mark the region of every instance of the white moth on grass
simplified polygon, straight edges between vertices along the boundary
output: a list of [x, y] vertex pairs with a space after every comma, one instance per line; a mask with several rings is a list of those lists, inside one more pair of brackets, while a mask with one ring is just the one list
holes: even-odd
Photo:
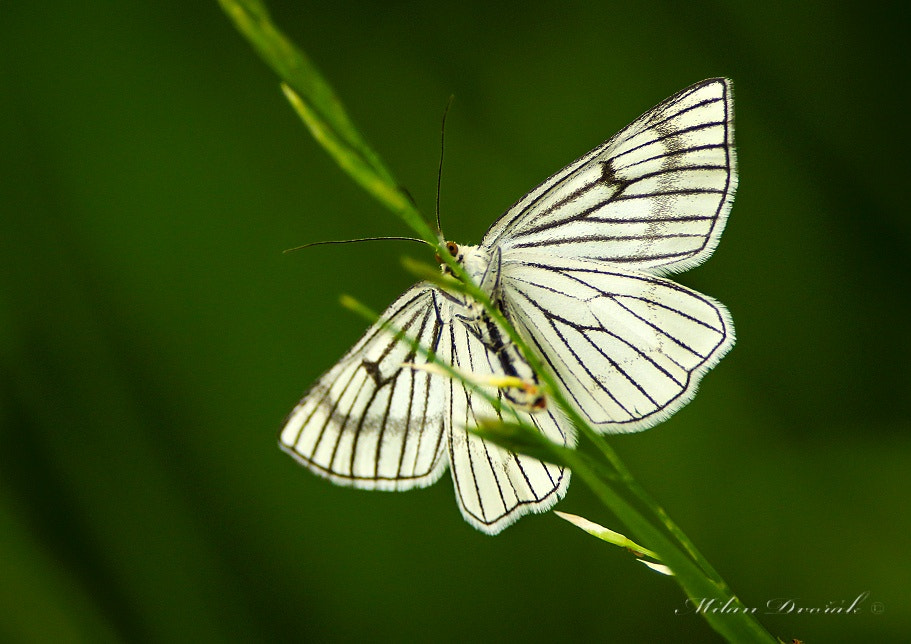
[[[694, 267], [708, 258], [719, 243], [737, 183], [730, 80], [714, 78], [692, 85], [657, 105], [604, 143], [545, 180], [496, 220], [476, 247], [446, 242], [449, 252], [543, 361], [566, 397], [595, 429], [604, 433], [640, 431], [665, 419], [693, 398], [700, 379], [735, 343], [731, 316], [720, 302], [662, 277]], [[430, 485], [450, 469], [460, 510], [470, 525], [493, 535], [526, 514], [548, 510], [566, 493], [570, 474], [564, 468], [510, 452], [480, 439], [467, 430], [481, 419], [524, 420], [561, 445], [575, 445], [574, 428], [558, 410], [550, 408], [537, 389], [537, 376], [518, 348], [481, 305], [468, 296], [454, 294], [426, 281], [402, 293], [360, 341], [312, 386], [289, 416], [280, 436], [280, 446], [310, 470], [336, 483], [365, 489], [402, 490]], [[467, 385], [440, 373], [427, 357], [390, 329], [398, 329], [475, 383], [485, 384], [504, 403], [499, 411]]]

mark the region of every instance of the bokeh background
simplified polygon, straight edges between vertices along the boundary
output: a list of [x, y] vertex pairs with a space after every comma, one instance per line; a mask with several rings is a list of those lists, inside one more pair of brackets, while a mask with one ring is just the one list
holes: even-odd
[[[275, 447], [279, 425], [305, 388], [358, 338], [365, 324], [336, 304], [348, 292], [380, 310], [413, 280], [398, 267], [403, 253], [429, 260], [423, 249], [392, 242], [364, 247], [323, 247], [284, 256], [281, 250], [310, 241], [410, 233], [344, 175], [310, 137], [280, 93], [277, 81], [214, 3], [158, 2], [7, 3], [0, 21], [0, 392], [0, 638], [4, 641], [555, 641], [710, 641], [717, 638], [699, 617], [674, 613], [684, 605], [678, 586], [549, 514], [524, 519], [494, 539], [476, 532], [460, 518], [448, 477], [430, 489], [391, 495], [338, 488], [300, 468]], [[695, 401], [657, 429], [610, 440], [639, 478], [690, 535], [748, 606], [788, 597], [798, 606], [819, 607], [869, 594], [856, 615], [760, 615], [763, 624], [787, 641], [899, 641], [911, 634], [909, 291], [906, 10], [867, 3], [560, 3], [292, 2], [270, 2], [276, 22], [308, 52], [344, 100], [353, 118], [426, 213], [434, 209], [440, 116], [452, 92], [441, 208], [448, 238], [475, 244], [493, 219], [531, 187], [675, 91], [711, 75], [734, 78], [741, 184], [730, 221], [714, 258], [678, 279], [728, 304], [735, 320], [739, 343], [705, 381]], [[578, 480], [558, 507], [621, 529]]]

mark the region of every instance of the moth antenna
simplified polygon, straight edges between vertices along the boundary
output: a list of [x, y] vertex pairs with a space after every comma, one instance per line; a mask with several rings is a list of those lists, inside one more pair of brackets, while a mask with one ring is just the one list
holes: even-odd
[[344, 240], [328, 240], [312, 242], [296, 247], [284, 250], [283, 253], [287, 253], [308, 248], [315, 246], [345, 244], [372, 241], [405, 241], [418, 242], [427, 245], [431, 245], [425, 240], [417, 238], [398, 236], [384, 236], [382, 237], [376, 237], [360, 238]]
[[440, 144], [440, 157], [439, 161], [435, 212], [436, 216], [437, 232], [441, 243], [445, 241], [442, 231], [440, 209], [440, 202], [441, 182], [443, 166], [445, 143], [445, 131], [446, 119], [450, 108], [454, 100], [454, 94], [451, 94], [447, 102], [442, 118]]

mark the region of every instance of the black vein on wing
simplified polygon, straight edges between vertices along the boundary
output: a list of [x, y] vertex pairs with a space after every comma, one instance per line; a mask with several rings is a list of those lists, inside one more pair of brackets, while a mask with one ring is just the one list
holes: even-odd
[[[724, 321], [712, 303], [702, 298], [696, 293], [667, 280], [663, 280], [645, 275], [641, 276], [602, 270], [572, 268], [562, 270], [557, 267], [527, 262], [522, 265], [563, 275], [585, 286], [601, 296], [609, 298], [640, 321], [700, 359], [698, 364], [690, 368], [685, 367], [667, 356], [675, 364], [688, 375], [683, 383], [660, 364], [622, 337], [602, 326], [581, 325], [542, 307], [521, 285], [525, 284], [568, 297], [573, 297], [560, 290], [544, 285], [541, 280], [533, 281], [513, 276], [509, 280], [517, 286], [510, 291], [521, 296], [530, 307], [539, 311], [553, 332], [581, 369], [616, 405], [631, 417], [628, 421], [612, 421], [621, 423], [637, 421], [664, 409], [690, 388], [692, 376], [717, 350], [724, 342], [727, 336]], [[644, 415], [632, 413], [608, 388], [597, 379], [595, 373], [589, 369], [557, 326], [556, 321], [574, 330], [653, 404], [656, 408]], [[679, 393], [662, 403], [657, 401], [613, 359], [603, 351], [588, 335], [586, 331], [602, 332], [621, 341], [680, 387]], [[595, 275], [637, 280], [677, 291], [708, 305], [717, 317], [722, 328], [717, 327], [682, 310], [644, 297], [607, 291], [579, 277], [576, 273], [589, 273]], [[674, 313], [717, 334], [719, 338], [708, 353], [701, 353], [687, 343], [642, 317], [623, 303], [623, 299], [638, 300]], [[566, 369], [560, 369], [551, 357], [563, 352], [550, 350], [543, 346], [539, 338], [549, 336], [542, 331], [535, 333], [538, 326], [529, 315], [521, 313], [523, 307], [515, 306], [527, 328], [527, 333], [553, 372], [563, 384], [566, 391], [582, 409], [580, 402], [573, 394], [566, 377], [573, 376], [578, 384], [584, 388], [588, 386], [576, 375], [576, 371], [564, 362]]]
[[[289, 444], [298, 458], [312, 468], [341, 479], [358, 480], [403, 480], [424, 478], [431, 472], [437, 459], [432, 459], [429, 471], [407, 476], [376, 476], [372, 478], [354, 475], [353, 462], [356, 451], [357, 437], [353, 442], [351, 463], [347, 472], [335, 468], [336, 454], [352, 412], [350, 407], [343, 415], [337, 407], [353, 385], [358, 388], [352, 399], [352, 405], [357, 402], [364, 387], [371, 380], [376, 387], [364, 408], [364, 412], [359, 421], [357, 431], [361, 430], [368, 410], [380, 389], [397, 378], [402, 368], [383, 378], [378, 365], [401, 340], [400, 335], [390, 336], [377, 361], [361, 360], [360, 368], [353, 368], [339, 391], [336, 386], [343, 382], [340, 378], [328, 383], [324, 383], [325, 375], [304, 397], [300, 405], [313, 404], [313, 408], [302, 423], [293, 443]], [[414, 308], [415, 304], [433, 291], [421, 291], [394, 310], [387, 311], [383, 320], [404, 331], [412, 327], [417, 319], [421, 319], [421, 333], [425, 327], [431, 313], [439, 319], [435, 297], [433, 306]], [[379, 324], [372, 327], [339, 364], [341, 372], [352, 366], [367, 345], [377, 340], [380, 335], [387, 332]], [[297, 446], [304, 431], [314, 431], [316, 427], [308, 427], [315, 414], [322, 409], [326, 414], [326, 419], [318, 429], [319, 433], [309, 453], [302, 453]], [[327, 466], [317, 462], [314, 457], [330, 429], [336, 432], [336, 441]], [[435, 324], [430, 344], [437, 346], [439, 339], [439, 324]], [[425, 400], [429, 402], [429, 378], [425, 387]], [[411, 314], [403, 324], [395, 318]], [[384, 416], [383, 425], [384, 429], [388, 418]], [[318, 398], [308, 399], [319, 392]], [[428, 407], [425, 403], [425, 420]]]
[[[719, 194], [719, 207], [723, 205], [726, 189], [708, 187], [700, 188], [681, 188], [643, 193], [630, 193], [630, 189], [641, 179], [636, 179], [612, 184], [614, 191], [610, 196], [586, 207], [572, 215], [547, 221], [517, 233], [510, 245], [514, 248], [544, 248], [577, 240], [584, 241], [643, 240], [657, 243], [663, 240], [686, 237], [703, 240], [699, 245], [672, 253], [655, 253], [647, 255], [638, 254], [626, 256], [605, 256], [608, 261], [642, 262], [697, 255], [704, 249], [711, 239], [711, 234], [679, 233], [657, 233], [633, 235], [600, 235], [596, 233], [569, 237], [559, 235], [560, 230], [575, 222], [581, 222], [623, 225], [652, 224], [673, 224], [702, 221], [715, 222], [718, 217], [718, 209], [711, 215], [656, 216], [631, 218], [598, 217], [597, 214], [615, 203], [638, 200], [659, 200], [670, 197], [693, 196]], [[674, 174], [691, 168], [678, 168], [672, 170], [651, 172], [645, 178]], [[589, 183], [577, 192], [564, 198], [561, 202], [578, 199], [582, 193], [592, 189]], [[545, 239], [521, 240], [549, 231], [555, 234]], [[692, 169], [705, 170], [727, 170], [721, 166], [701, 165]], [[549, 209], [539, 216], [546, 217], [551, 213]], [[558, 203], [549, 208], [558, 208]], [[605, 168], [610, 163], [604, 162]]]
[[[683, 128], [672, 130], [630, 148], [611, 155], [607, 160], [613, 161], [651, 146], [665, 143], [670, 139], [695, 132], [713, 128], [724, 125], [726, 121], [709, 121], [693, 125]], [[672, 146], [670, 152], [678, 154], [689, 153], [701, 146]], [[656, 156], [662, 157], [667, 156], [667, 152]], [[646, 129], [659, 129], [653, 125]], [[636, 133], [637, 136], [646, 130]]]
[[[542, 500], [534, 486], [524, 464], [524, 458], [511, 451], [506, 451], [507, 459], [514, 462], [532, 495], [533, 499], [525, 500], [521, 499], [518, 488], [512, 478], [508, 467], [504, 468], [504, 473], [517, 501], [511, 509], [507, 504], [501, 491], [501, 496], [505, 510], [504, 514], [495, 520], [498, 520], [511, 512], [520, 505], [528, 503], [536, 503]], [[485, 322], [490, 325], [488, 335], [494, 336], [493, 330], [502, 347], [502, 352], [485, 346], [489, 350], [485, 352], [490, 373], [498, 373], [498, 368], [493, 364], [492, 357], [496, 357], [499, 364], [507, 375], [514, 376], [518, 375], [516, 368], [509, 359], [505, 346], [506, 341], [512, 343], [508, 338], [504, 339], [496, 324], [488, 315]], [[553, 485], [553, 477], [545, 463], [530, 458], [528, 459], [541, 465]], [[498, 389], [497, 396], [502, 406], [505, 393]], [[502, 409], [497, 409], [496, 413], [499, 420], [503, 422]], [[500, 311], [511, 324], [507, 312], [500, 306]], [[516, 415], [515, 409], [512, 414]], [[485, 440], [485, 450], [487, 445]]]
[[[476, 441], [480, 445], [486, 460], [486, 465], [496, 485], [501, 504], [505, 509], [506, 505], [505, 497], [494, 463], [487, 441]], [[488, 513], [477, 477], [473, 453], [469, 448], [468, 454], [472, 464], [471, 469], [475, 488], [483, 517], [481, 520], [488, 524]], [[475, 392], [462, 385], [466, 397], [468, 422], [472, 422], [474, 426], [478, 426], [478, 418], [471, 400]], [[474, 364], [477, 358], [471, 350], [470, 338], [466, 332], [466, 347], [468, 347], [468, 373], [479, 373]], [[488, 352], [482, 343], [485, 358]], [[478, 468], [483, 467], [485, 463], [477, 463]]]
[[[661, 120], [649, 120], [646, 127], [638, 132], [637, 134], [650, 129], [660, 130], [663, 126], [667, 125], [670, 121], [688, 113], [719, 102], [723, 100], [723, 96], [704, 99], [698, 102], [683, 108], [675, 112], [667, 112]], [[679, 100], [684, 96], [677, 96], [676, 100], [664, 102], [653, 111], [654, 115], [662, 113], [662, 108], [667, 107], [673, 104], [679, 104]]]
[[[643, 254], [647, 247], [616, 259], [608, 254], [599, 258], [609, 261], [669, 264], [696, 257], [713, 241], [717, 224], [723, 217], [730, 198], [732, 163], [730, 145], [730, 119], [727, 84], [721, 79], [710, 79], [677, 93], [640, 117], [608, 141], [571, 164], [528, 193], [499, 220], [492, 225], [483, 242], [486, 247], [496, 247], [504, 238], [516, 247], [543, 247], [564, 242], [558, 235], [548, 240], [528, 240], [528, 236], [550, 231], [583, 220], [599, 224], [680, 223], [705, 220], [709, 230], [701, 236], [702, 243], [679, 252]], [[663, 175], [670, 177], [697, 170], [726, 173], [723, 180], [703, 179], [704, 185], [693, 189], [661, 190], [635, 195], [631, 189], [637, 182]], [[698, 218], [688, 215], [677, 217], [667, 214], [671, 204], [661, 204], [661, 199], [704, 194], [719, 194], [718, 204], [710, 215]], [[597, 217], [597, 212], [613, 203], [635, 199], [655, 200], [656, 206], [650, 217], [632, 219]], [[603, 186], [611, 191], [610, 196], [569, 216], [541, 222], [597, 186]], [[539, 207], [575, 180], [593, 163], [602, 163], [602, 179], [584, 184], [544, 208]], [[712, 106], [721, 103], [722, 114], [718, 118], [677, 128], [674, 123], [685, 119], [687, 114], [699, 110], [710, 110], [705, 116], [713, 116], [716, 112]], [[637, 165], [666, 160], [668, 168], [620, 180], [619, 173], [628, 174]], [[725, 165], [699, 163], [698, 152], [723, 148], [725, 156]], [[709, 130], [716, 142], [684, 145], [688, 135]], [[629, 155], [647, 150], [649, 146], [656, 146], [661, 153], [624, 163]], [[720, 95], [711, 95], [690, 105], [681, 105], [694, 93], [720, 91]], [[651, 138], [628, 149], [622, 149], [625, 144], [651, 131]], [[674, 236], [657, 234], [657, 230], [647, 241], [656, 243]], [[686, 164], [687, 155], [696, 155], [691, 165]], [[492, 230], [496, 230], [494, 238], [487, 238]], [[603, 158], [609, 149], [615, 151]], [[711, 131], [718, 128], [717, 136]]]
[[[520, 455], [513, 452], [508, 452], [510, 458], [514, 460], [527, 485], [533, 496], [533, 500], [522, 500], [515, 485], [510, 481], [520, 505], [527, 503], [539, 503], [556, 489], [559, 483], [555, 481], [548, 464], [528, 456]], [[550, 481], [551, 487], [544, 496], [539, 496], [539, 492], [532, 483], [531, 477], [526, 470], [525, 463], [526, 459], [531, 463], [535, 463], [541, 466]], [[502, 304], [498, 303], [499, 310], [508, 324], [515, 326], [508, 311]], [[528, 420], [543, 434], [542, 430], [534, 415], [526, 414]], [[513, 410], [513, 414], [518, 422], [517, 412]], [[538, 385], [538, 379], [536, 374], [535, 384]], [[563, 468], [561, 466], [560, 471], [562, 479]], [[498, 412], [501, 422], [502, 414]], [[565, 436], [560, 429], [561, 434], [565, 440]]]
[[[661, 170], [627, 180], [621, 180], [616, 176], [618, 170], [632, 167], [646, 160], [642, 160], [625, 165], [615, 164], [617, 160], [624, 156], [652, 145], [659, 144], [675, 136], [727, 124], [727, 120], [707, 122], [680, 129], [668, 134], [660, 136], [596, 162], [602, 164], [602, 179], [582, 186], [557, 202], [534, 215], [536, 219], [545, 216], [562, 205], [575, 199], [595, 185], [618, 188], [617, 194], [621, 193], [629, 186], [641, 180], [665, 172]], [[539, 194], [512, 218], [513, 225], [506, 228], [498, 235], [498, 239], [503, 236], [505, 231], [532, 211], [536, 205], [549, 195], [559, 190], [580, 168], [572, 164], [565, 173], [545, 190]], [[649, 159], [654, 160], [683, 155], [715, 147], [726, 147], [726, 136], [724, 143], [699, 145], [675, 148], [669, 151], [665, 150]], [[583, 215], [564, 219], [553, 225], [561, 225], [566, 222], [584, 218], [584, 215], [613, 201], [613, 196], [595, 207], [588, 208]], [[512, 237], [527, 236], [543, 228], [533, 227], [513, 234]], [[669, 172], [686, 171], [692, 169], [699, 169], [699, 166], [677, 166]], [[637, 135], [665, 122], [669, 119], [665, 119], [635, 133]], [[730, 167], [729, 163], [725, 166], [718, 166], [713, 169], [729, 171]], [[699, 105], [717, 102], [720, 98], [703, 102]], [[673, 116], [684, 113], [686, 109]], [[620, 143], [612, 140], [612, 144]]]
[[[565, 474], [564, 468], [557, 466], [558, 476], [555, 476], [548, 464], [504, 450], [507, 460], [515, 462], [531, 494], [531, 498], [525, 498], [511, 478], [506, 461], [499, 467], [500, 456], [485, 440], [477, 441], [483, 450], [484, 460], [480, 461], [475, 457], [481, 454], [470, 449], [468, 440], [469, 436], [466, 431], [465, 449], [469, 467], [466, 475], [471, 477], [471, 485], [461, 477], [453, 449], [454, 442], [450, 440], [450, 459], [456, 492], [461, 496], [463, 492], [463, 482], [474, 491], [479, 512], [474, 512], [464, 500], [461, 507], [475, 519], [486, 526], [492, 526], [514, 513], [521, 507], [538, 505], [558, 490]], [[472, 350], [471, 339], [477, 337], [468, 324], [460, 322], [461, 329], [452, 328], [450, 335], [453, 345], [453, 365], [460, 368], [467, 367], [469, 372], [501, 373], [497, 357], [478, 340], [477, 345], [483, 349], [484, 356], [480, 359]], [[477, 474], [482, 467], [487, 467], [492, 475], [503, 510], [500, 514], [493, 512], [489, 498], [486, 502]], [[464, 395], [466, 403], [466, 423], [472, 421], [477, 425], [478, 419], [473, 402], [473, 392], [462, 384], [451, 381], [451, 391]], [[540, 465], [550, 483], [550, 488], [542, 495], [526, 468], [532, 463]], [[547, 412], [565, 442], [567, 436], [549, 411]], [[514, 501], [504, 493], [506, 484], [513, 491]], [[450, 415], [452, 432], [456, 431], [454, 416]], [[494, 410], [498, 418], [503, 419], [502, 410]], [[540, 431], [540, 425], [531, 417], [534, 424]], [[506, 477], [504, 482], [499, 475], [501, 471]], [[503, 403], [502, 394], [498, 392], [498, 399]], [[464, 342], [456, 341], [457, 333]], [[467, 356], [461, 356], [463, 349]], [[486, 360], [486, 366], [479, 360]]]
[[[416, 471], [424, 438], [426, 434], [425, 428], [428, 422], [427, 417], [430, 401], [431, 379], [429, 374], [424, 374], [423, 412], [418, 427], [418, 436], [414, 459], [411, 469], [412, 472]], [[439, 303], [436, 297], [436, 292], [432, 292], [432, 303], [434, 314], [434, 327], [431, 334], [432, 341], [427, 348], [435, 355], [437, 355], [442, 334], [442, 323]], [[412, 387], [406, 424], [405, 437], [410, 432], [412, 419], [414, 418], [413, 407], [415, 397], [414, 392], [414, 384], [416, 377], [416, 371], [411, 369]], [[439, 449], [444, 437], [442, 416], [439, 420], [440, 425], [437, 435], [436, 444], [432, 450], [435, 455], [439, 454]], [[399, 478], [403, 478], [402, 474], [407, 441], [403, 440], [397, 472]], [[430, 468], [431, 472], [437, 459], [436, 457], [432, 460]], [[425, 363], [430, 363], [430, 359], [425, 359]]]
[[[481, 514], [481, 518], [471, 514], [480, 521], [484, 523], [484, 505], [477, 479], [475, 472], [475, 466], [469, 441], [470, 436], [467, 429], [471, 407], [471, 393], [462, 383], [450, 378], [452, 395], [450, 400], [454, 400], [455, 391], [458, 387], [465, 400], [465, 417], [459, 422], [462, 427], [458, 430], [464, 433], [465, 452], [467, 457], [472, 484]], [[462, 498], [462, 506], [467, 511], [469, 506], [462, 497], [462, 486], [460, 482], [458, 469], [454, 451], [454, 434], [457, 429], [453, 412], [456, 406], [450, 402], [450, 460], [456, 493]], [[452, 364], [459, 369], [463, 368], [462, 358], [458, 351], [459, 345], [456, 338], [456, 324], [450, 324], [450, 335], [452, 350]], [[463, 327], [458, 330], [465, 334], [464, 348], [470, 365], [472, 359], [467, 327]]]
[[[361, 412], [356, 424], [352, 441], [351, 455], [348, 472], [352, 478], [361, 478], [354, 475], [354, 464], [357, 457], [357, 447], [365, 422], [369, 417], [372, 425], [374, 421], [369, 412], [379, 393], [390, 385], [388, 392], [390, 399], [394, 391], [399, 375], [405, 368], [400, 365], [395, 366], [388, 376], [383, 377], [379, 366], [397, 346], [403, 341], [402, 336], [410, 331], [418, 319], [422, 318], [421, 327], [417, 335], [420, 338], [431, 308], [427, 307], [423, 311], [418, 310], [402, 324], [396, 324], [396, 333], [385, 346], [378, 359], [374, 362], [362, 358], [361, 366], [374, 383], [374, 388], [368, 395], [367, 401], [361, 406]], [[354, 409], [354, 403], [346, 411], [338, 433], [329, 464], [332, 468], [347, 425]], [[406, 356], [406, 361], [412, 361], [416, 353], [413, 347]], [[388, 406], [382, 417], [381, 427], [387, 422]], [[356, 403], [360, 395], [360, 389], [352, 402]], [[368, 381], [365, 377], [362, 382], [361, 390]]]
[[[703, 164], [659, 169], [627, 180], [622, 180], [616, 177], [616, 172], [611, 159], [602, 161], [602, 179], [585, 184], [535, 215], [536, 219], [543, 219], [589, 192], [594, 187], [599, 185], [615, 188], [614, 192], [608, 197], [593, 204], [573, 215], [527, 228], [516, 234], [515, 239], [530, 236], [548, 230], [561, 227], [575, 221], [599, 221], [588, 216], [616, 201], [633, 198], [651, 198], [681, 194], [703, 194], [722, 193], [722, 189], [712, 188], [694, 188], [660, 192], [638, 193], [628, 196], [624, 194], [632, 186], [641, 181], [654, 178], [694, 171], [728, 171], [726, 166], [714, 164]], [[692, 221], [693, 217], [671, 217], [662, 218], [650, 217], [637, 219], [615, 218], [616, 223], [655, 223], [661, 221], [665, 222]], [[513, 247], [524, 247], [520, 242]], [[705, 219], [714, 219], [714, 216], [706, 216]], [[659, 155], [657, 159], [663, 158]]]
[[[626, 170], [647, 163], [654, 163], [655, 161], [687, 155], [707, 150], [728, 148], [725, 142], [693, 146], [664, 152], [642, 159], [625, 164], [621, 164], [615, 163], [618, 157], [611, 157], [612, 167], [613, 171]], [[728, 165], [718, 166], [718, 169], [728, 169]], [[691, 166], [677, 166], [689, 169]], [[606, 176], [604, 180], [610, 182]]]
[[[632, 417], [636, 416], [603, 384], [599, 381], [595, 373], [586, 365], [584, 360], [577, 353], [572, 345], [554, 322], [558, 322], [578, 332], [611, 366], [615, 371], [621, 375], [646, 398], [657, 407], [658, 405], [644, 388], [623, 369], [618, 362], [604, 352], [582, 333], [587, 328], [576, 324], [541, 307], [523, 291], [516, 289], [532, 307], [540, 311], [556, 336], [562, 341], [563, 346], [573, 358], [576, 365], [589, 377], [590, 381], [606, 394], [625, 412]], [[577, 404], [585, 412], [582, 402], [575, 397], [562, 374], [553, 364], [548, 355], [544, 355], [548, 362]], [[581, 386], [586, 387], [574, 369], [567, 369], [568, 373], [575, 377]]]

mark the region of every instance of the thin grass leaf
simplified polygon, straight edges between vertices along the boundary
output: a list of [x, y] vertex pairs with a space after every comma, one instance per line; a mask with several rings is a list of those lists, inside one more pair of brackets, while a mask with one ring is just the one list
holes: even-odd
[[[637, 560], [657, 571], [667, 575], [674, 575], [668, 567], [660, 563], [660, 557], [655, 553], [634, 542], [624, 535], [577, 515], [554, 510], [554, 514], [589, 534], [601, 540], [624, 549], [636, 556]], [[644, 558], [649, 557], [652, 561]]]
[[640, 558], [644, 556], [660, 561], [660, 557], [655, 553], [634, 542], [625, 536], [582, 517], [577, 515], [554, 510], [554, 514], [581, 529], [591, 535], [599, 539], [628, 550]]
[[272, 68], [282, 81], [284, 94], [315, 137], [349, 175], [372, 195], [403, 219], [423, 238], [430, 242], [436, 242], [436, 236], [413, 205], [409, 197], [351, 121], [338, 97], [307, 56], [272, 23], [265, 5], [257, 0], [219, 0], [223, 9], [265, 62]]

